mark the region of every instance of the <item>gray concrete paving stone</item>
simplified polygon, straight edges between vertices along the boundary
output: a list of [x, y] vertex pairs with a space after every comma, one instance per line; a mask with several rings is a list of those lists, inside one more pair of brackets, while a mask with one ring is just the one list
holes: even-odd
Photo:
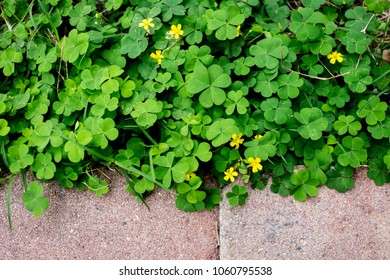
[[[367, 170], [361, 167], [355, 174], [355, 188], [343, 195], [325, 187], [320, 187], [318, 197], [309, 199], [305, 202], [297, 202], [291, 197], [284, 198], [270, 192], [269, 188], [262, 191], [248, 189], [249, 195], [245, 206], [232, 208], [226, 200], [220, 205], [220, 259], [267, 259], [271, 260], [294, 259], [302, 260], [311, 259], [321, 260], [326, 259], [390, 259], [390, 183], [378, 188], [366, 175]], [[230, 190], [226, 187], [225, 192]]]
[[20, 178], [17, 179], [12, 190], [12, 200], [11, 207], [13, 230], [9, 232], [6, 211], [6, 189], [3, 185], [0, 189], [0, 259], [95, 259], [208, 259], [218, 259], [218, 241], [217, 235], [218, 211], [193, 213], [185, 213], [176, 209], [175, 202], [175, 194], [164, 190], [158, 190], [146, 199], [151, 211], [141, 204], [126, 192], [124, 179], [114, 174], [108, 174], [112, 179], [110, 192], [101, 198], [90, 192], [73, 189], [64, 189], [53, 182], [46, 184], [46, 190], [45, 194], [50, 200], [50, 207], [42, 217], [36, 218], [26, 210], [21, 200], [21, 196], [23, 188]]

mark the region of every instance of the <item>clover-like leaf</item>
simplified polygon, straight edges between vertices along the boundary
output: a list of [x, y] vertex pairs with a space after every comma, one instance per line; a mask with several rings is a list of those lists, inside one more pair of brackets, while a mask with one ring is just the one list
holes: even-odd
[[149, 127], [153, 125], [157, 120], [157, 114], [161, 112], [163, 105], [161, 101], [157, 101], [154, 99], [149, 99], [144, 102], [140, 102], [135, 104], [134, 109], [135, 110], [131, 112], [131, 116], [136, 119], [137, 124], [143, 127]]
[[225, 111], [227, 115], [229, 115], [233, 114], [235, 110], [241, 115], [246, 113], [249, 106], [250, 105], [248, 100], [243, 96], [243, 92], [240, 90], [236, 91], [230, 91], [225, 102], [226, 109]]
[[44, 187], [40, 184], [34, 181], [34, 182], [29, 183], [27, 186], [27, 191], [23, 193], [22, 198], [22, 200], [26, 207], [28, 211], [32, 212], [34, 216], [39, 217], [43, 215], [44, 211], [48, 209], [49, 204], [49, 200], [43, 196], [44, 191]]
[[302, 0], [302, 4], [306, 7], [309, 7], [314, 9], [315, 10], [319, 9], [321, 5], [322, 5], [327, 1], [325, 0]]
[[254, 91], [256, 92], [260, 92], [262, 96], [267, 98], [272, 96], [272, 94], [277, 92], [279, 85], [277, 81], [273, 80], [277, 75], [278, 74], [277, 72], [273, 74], [269, 75], [265, 74], [263, 71], [259, 71], [258, 75], [256, 77], [256, 84], [254, 87]]
[[308, 139], [317, 140], [322, 137], [322, 132], [328, 127], [328, 122], [327, 118], [323, 117], [323, 114], [321, 110], [317, 108], [303, 108], [299, 113], [297, 112], [294, 113], [294, 117], [302, 124], [298, 129], [298, 132], [303, 138]]
[[390, 183], [390, 172], [389, 170], [382, 159], [374, 159], [370, 160], [368, 167], [369, 167], [367, 174], [368, 177], [374, 181], [377, 186], [382, 186], [386, 183]]
[[[83, 145], [87, 145], [94, 147], [100, 147], [104, 150], [108, 145], [108, 140], [113, 141], [117, 139], [119, 135], [119, 130], [115, 127], [115, 123], [112, 118], [108, 118], [88, 117], [85, 122], [85, 128], [92, 133], [92, 137], [89, 138], [90, 135], [86, 134], [85, 141]], [[78, 140], [80, 143], [80, 132], [78, 132]]]
[[388, 106], [385, 102], [381, 102], [379, 98], [380, 97], [372, 97], [371, 99], [367, 100], [363, 100], [359, 102], [358, 106], [359, 110], [357, 111], [357, 115], [361, 118], [365, 118], [367, 124], [370, 125], [375, 125], [378, 121], [382, 121], [385, 119], [386, 115], [386, 111], [388, 107]]
[[339, 135], [343, 135], [347, 132], [353, 136], [356, 136], [361, 129], [362, 127], [361, 123], [359, 121], [355, 121], [355, 117], [351, 115], [346, 116], [344, 115], [340, 115], [337, 120], [334, 124], [334, 128], [337, 130]]
[[197, 63], [201, 63], [205, 66], [206, 66], [210, 65], [213, 60], [213, 56], [209, 53], [211, 53], [211, 49], [207, 45], [203, 45], [199, 47], [195, 45], [191, 45], [186, 52], [186, 57], [184, 66], [187, 71], [193, 71]]
[[220, 153], [213, 156], [213, 161], [215, 165], [216, 170], [221, 173], [225, 171], [226, 170], [228, 166], [230, 166], [240, 158], [240, 155], [237, 149], [230, 149], [226, 147], [224, 147], [220, 152]]
[[263, 161], [267, 160], [268, 158], [273, 156], [276, 154], [276, 150], [277, 142], [275, 134], [271, 133], [267, 133], [260, 139], [258, 139], [246, 142], [244, 144], [247, 148], [244, 154], [246, 158], [252, 157], [254, 158], [258, 157]]
[[240, 206], [244, 205], [248, 196], [248, 193], [245, 187], [246, 186], [240, 186], [236, 185], [232, 187], [232, 191], [226, 193], [226, 197], [228, 198], [229, 202], [230, 205], [234, 207], [240, 205]]
[[52, 162], [52, 158], [51, 154], [47, 153], [43, 154], [44, 153], [39, 153], [35, 158], [34, 162], [31, 166], [31, 170], [35, 172], [38, 179], [44, 180], [48, 180], [53, 178], [55, 174], [56, 170], [56, 165]]
[[358, 166], [367, 160], [367, 152], [364, 146], [364, 141], [362, 138], [358, 137], [347, 136], [342, 139], [342, 146], [340, 145], [336, 146], [335, 152], [338, 156], [337, 161], [343, 166], [351, 166], [355, 168], [360, 167]]
[[200, 161], [204, 162], [208, 162], [212, 157], [212, 153], [210, 150], [210, 146], [207, 142], [203, 142], [196, 145], [195, 144], [193, 155], [197, 157]]
[[190, 93], [195, 94], [201, 92], [199, 98], [200, 104], [206, 108], [212, 107], [214, 103], [216, 105], [221, 105], [225, 101], [226, 97], [226, 93], [222, 88], [228, 87], [231, 83], [231, 79], [228, 74], [224, 73], [222, 67], [218, 65], [214, 64], [207, 68], [199, 63], [195, 69], [191, 79], [188, 83], [187, 89]]
[[19, 63], [23, 61], [23, 57], [22, 53], [17, 51], [14, 47], [8, 47], [7, 49], [0, 52], [0, 68], [3, 68], [3, 74], [6, 76], [10, 76], [14, 73], [15, 69], [15, 63]]
[[118, 105], [118, 100], [116, 97], [112, 97], [108, 94], [102, 94], [95, 99], [95, 103], [91, 108], [91, 112], [94, 116], [101, 117], [103, 116], [106, 110], [109, 111], [113, 111], [117, 109]]
[[290, 178], [292, 183], [295, 187], [292, 188], [290, 192], [294, 197], [297, 201], [305, 201], [307, 198], [307, 196], [313, 197], [318, 195], [318, 190], [317, 186], [319, 186], [320, 182], [315, 178], [312, 177], [310, 173], [307, 169], [302, 169], [297, 172], [293, 173]]
[[251, 46], [249, 51], [252, 56], [254, 56], [254, 61], [257, 66], [261, 68], [274, 69], [279, 65], [279, 60], [286, 58], [288, 54], [288, 48], [286, 47], [281, 39], [276, 37], [271, 37], [273, 38], [268, 38], [261, 40], [255, 45]]
[[62, 58], [64, 61], [74, 63], [72, 62], [76, 61], [79, 56], [85, 54], [88, 48], [89, 44], [89, 35], [85, 33], [78, 33], [77, 29], [72, 29], [69, 34], [68, 37], [64, 37], [64, 38], [61, 43], [61, 47], [63, 50], [63, 54]]
[[163, 0], [162, 3], [163, 3], [161, 9], [163, 18], [162, 16], [162, 18], [164, 22], [167, 22], [171, 20], [173, 16], [173, 15], [177, 15], [181, 16], [185, 15], [185, 8], [183, 5], [179, 5], [184, 1], [182, 0]]
[[72, 188], [74, 186], [75, 182], [78, 178], [78, 175], [72, 167], [68, 166], [67, 167], [60, 169], [59, 168], [55, 174], [55, 179], [58, 180], [62, 187], [63, 186], [68, 188]]
[[390, 138], [390, 118], [388, 117], [382, 122], [378, 122], [376, 125], [372, 126], [368, 126], [367, 130], [369, 131], [374, 139], [378, 139], [379, 140], [385, 138]]
[[326, 184], [328, 188], [337, 190], [338, 192], [342, 192], [342, 193], [352, 189], [354, 186], [355, 182], [353, 178], [352, 177], [354, 173], [354, 169], [352, 167], [348, 166], [341, 166], [340, 164], [336, 164], [335, 166], [330, 168], [326, 173], [328, 179]]
[[299, 89], [303, 84], [303, 79], [300, 79], [298, 74], [296, 73], [291, 73], [287, 75], [283, 74], [278, 76], [277, 81], [279, 85], [278, 94], [278, 96], [282, 99], [292, 98], [296, 98], [299, 94]]
[[289, 99], [281, 100], [275, 97], [266, 100], [261, 103], [261, 108], [264, 112], [264, 116], [266, 120], [270, 122], [274, 122], [277, 124], [284, 124], [293, 113], [293, 111], [291, 108], [292, 104], [290, 100]]
[[380, 14], [384, 12], [384, 11], [388, 11], [390, 7], [390, 3], [386, 0], [366, 0], [365, 3], [367, 7], [368, 10], [371, 11], [375, 12], [376, 14]]
[[335, 87], [333, 87], [331, 91], [328, 95], [328, 103], [331, 105], [336, 105], [337, 108], [343, 108], [346, 103], [350, 101], [350, 97], [349, 95], [346, 87], [341, 88], [337, 86]]
[[142, 29], [137, 26], [134, 26], [130, 28], [129, 34], [124, 35], [121, 40], [121, 52], [122, 54], [126, 54], [131, 58], [135, 58], [145, 51], [148, 45], [148, 40], [145, 38], [143, 29]]
[[29, 153], [29, 148], [27, 145], [23, 144], [19, 144], [19, 145], [9, 147], [8, 152], [9, 164], [10, 164], [9, 168], [11, 172], [15, 174], [19, 172], [21, 170], [32, 164], [34, 160], [33, 156]]
[[306, 8], [302, 8], [295, 10], [291, 13], [291, 19], [290, 30], [295, 33], [299, 41], [307, 41], [308, 39], [312, 40], [318, 38], [322, 32], [321, 27], [317, 26], [318, 23], [324, 23], [324, 15], [320, 12], [315, 12], [313, 8], [307, 7]]
[[9, 128], [7, 120], [3, 119], [0, 119], [0, 136], [5, 136], [9, 133], [10, 129], [10, 126]]
[[356, 53], [360, 54], [364, 53], [367, 49], [371, 42], [371, 39], [369, 38], [364, 34], [360, 32], [359, 33], [355, 32], [347, 32], [345, 36], [341, 39], [342, 44], [346, 46], [347, 51], [350, 53]]
[[208, 140], [212, 140], [212, 144], [215, 148], [216, 147], [220, 146], [228, 142], [231, 138], [233, 134], [238, 134], [239, 130], [234, 120], [232, 119], [218, 119], [209, 127], [206, 136]]
[[72, 26], [76, 26], [76, 28], [80, 31], [84, 31], [89, 24], [91, 23], [91, 19], [88, 15], [92, 12], [92, 6], [90, 5], [86, 2], [80, 2], [74, 6], [74, 8], [69, 11], [69, 15], [70, 19], [69, 22]]
[[348, 85], [348, 86], [353, 92], [362, 93], [366, 91], [367, 87], [367, 85], [369, 85], [373, 82], [373, 78], [371, 77], [369, 72], [370, 72], [368, 67], [359, 67], [356, 69], [352, 69], [348, 74], [344, 76], [344, 80]]
[[109, 191], [108, 184], [106, 181], [102, 180], [95, 176], [89, 176], [88, 180], [85, 183], [89, 190], [94, 193], [99, 197], [105, 194]]
[[208, 22], [208, 28], [213, 31], [217, 30], [215, 34], [217, 39], [223, 41], [227, 39], [234, 39], [237, 35], [237, 26], [243, 23], [245, 19], [245, 17], [237, 6], [230, 6], [226, 9], [220, 9], [212, 12], [212, 18]]

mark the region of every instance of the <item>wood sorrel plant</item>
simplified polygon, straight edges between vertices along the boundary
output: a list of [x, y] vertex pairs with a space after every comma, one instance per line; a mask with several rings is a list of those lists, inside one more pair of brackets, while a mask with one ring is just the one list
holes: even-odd
[[[95, 170], [105, 164], [127, 178], [127, 191], [141, 200], [156, 187], [174, 190], [177, 194], [176, 207], [185, 211], [211, 209], [221, 201], [220, 188], [208, 188], [203, 182], [204, 175], [212, 172], [222, 185], [234, 182], [240, 173], [246, 183], [251, 182], [253, 188], [264, 189], [266, 181], [262, 174], [272, 175], [271, 191], [303, 201], [309, 196], [316, 196], [321, 185], [344, 192], [354, 187], [352, 176], [356, 167], [368, 165], [368, 175], [378, 186], [390, 181], [390, 138], [389, 96], [390, 66], [381, 56], [389, 47], [389, 2], [381, 0], [360, 1], [322, 0], [285, 1], [253, 0], [230, 1], [196, 0], [89, 0], [85, 1], [57, 0], [1, 0], [0, 73], [0, 131], [1, 171], [11, 183], [16, 174], [23, 173], [25, 192], [22, 198], [28, 210], [39, 217], [49, 205], [40, 182], [27, 182], [25, 174], [29, 170], [41, 181], [56, 180], [66, 188], [88, 189], [99, 196], [109, 192], [109, 184]], [[244, 205], [247, 194], [245, 187], [236, 186], [226, 195], [232, 205]], [[294, 172], [295, 165], [305, 165], [303, 169]]]

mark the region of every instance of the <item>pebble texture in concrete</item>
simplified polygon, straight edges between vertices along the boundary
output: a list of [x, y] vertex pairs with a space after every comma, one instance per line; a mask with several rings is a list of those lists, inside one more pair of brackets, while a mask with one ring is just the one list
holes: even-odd
[[366, 175], [367, 169], [359, 169], [355, 174], [356, 181], [354, 189], [344, 194], [338, 193], [325, 187], [320, 187], [318, 197], [309, 199], [305, 202], [296, 202], [290, 197], [284, 198], [270, 192], [269, 188], [263, 191], [251, 191], [247, 188], [250, 193], [245, 206], [233, 208], [228, 205], [227, 201], [223, 202], [220, 208], [220, 259], [267, 259], [271, 260], [292, 259], [304, 260], [341, 259], [390, 259], [390, 183], [378, 188]]
[[47, 184], [45, 195], [50, 199], [50, 207], [41, 218], [36, 218], [26, 210], [21, 200], [21, 194], [23, 189], [20, 178], [16, 179], [12, 192], [12, 218], [13, 230], [9, 232], [6, 211], [6, 189], [3, 185], [0, 189], [0, 259], [92, 259], [96, 260], [105, 259], [218, 259], [218, 241], [217, 234], [218, 211], [194, 213], [185, 213], [176, 209], [175, 202], [175, 195], [165, 190], [156, 190], [147, 200], [151, 212], [126, 192], [124, 179], [118, 176], [110, 174], [112, 178], [111, 189], [108, 195], [99, 198], [93, 193], [71, 189], [67, 191], [54, 183]]

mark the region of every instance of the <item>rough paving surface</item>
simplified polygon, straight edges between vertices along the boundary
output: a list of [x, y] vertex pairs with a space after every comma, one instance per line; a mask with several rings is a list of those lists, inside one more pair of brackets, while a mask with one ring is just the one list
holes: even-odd
[[366, 175], [367, 169], [359, 169], [355, 174], [356, 181], [354, 189], [344, 194], [340, 194], [325, 187], [320, 188], [318, 197], [309, 199], [305, 202], [296, 202], [290, 197], [284, 198], [270, 192], [269, 188], [263, 191], [251, 191], [247, 188], [250, 193], [245, 206], [233, 208], [228, 205], [226, 201], [220, 206], [220, 259], [269, 259], [273, 260], [282, 259], [336, 259], [390, 259], [390, 183], [378, 188]]
[[9, 232], [6, 211], [6, 189], [3, 184], [0, 190], [0, 259], [140, 259], [218, 259], [218, 234], [217, 229], [218, 211], [195, 213], [185, 213], [176, 209], [174, 194], [164, 190], [155, 191], [146, 201], [151, 208], [150, 212], [125, 191], [125, 180], [121, 177], [110, 174], [112, 178], [111, 190], [108, 195], [99, 198], [93, 193], [70, 189], [66, 190], [53, 183], [48, 184], [45, 195], [50, 199], [50, 207], [41, 218], [36, 218], [25, 209], [21, 200], [22, 186], [20, 178], [16, 179], [12, 192], [12, 201], [11, 206], [13, 230]]

